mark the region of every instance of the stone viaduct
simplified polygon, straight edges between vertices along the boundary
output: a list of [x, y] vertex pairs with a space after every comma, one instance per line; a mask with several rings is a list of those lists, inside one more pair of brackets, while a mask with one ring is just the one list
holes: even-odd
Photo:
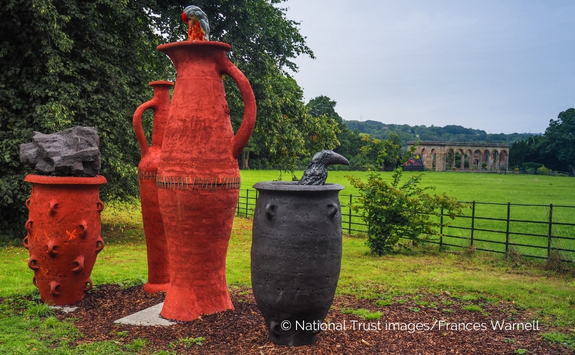
[[[469, 143], [439, 142], [428, 141], [419, 143], [414, 154], [420, 154], [424, 163], [424, 166], [430, 170], [440, 171], [451, 170], [455, 167], [457, 170], [478, 171], [497, 171], [501, 169], [508, 171], [509, 144], [479, 143]], [[408, 149], [412, 147], [417, 142], [408, 142]]]

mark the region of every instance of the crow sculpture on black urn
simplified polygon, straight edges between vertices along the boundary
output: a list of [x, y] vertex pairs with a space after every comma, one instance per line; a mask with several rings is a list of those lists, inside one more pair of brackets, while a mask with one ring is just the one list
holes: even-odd
[[324, 150], [315, 154], [306, 169], [299, 183], [301, 185], [324, 185], [327, 178], [328, 172], [327, 166], [335, 164], [349, 165], [349, 161], [345, 157], [330, 150]]

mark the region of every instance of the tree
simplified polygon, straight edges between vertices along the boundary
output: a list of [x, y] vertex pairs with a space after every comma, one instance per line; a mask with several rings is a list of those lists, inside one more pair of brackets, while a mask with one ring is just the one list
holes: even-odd
[[318, 117], [324, 115], [332, 119], [338, 123], [343, 125], [343, 120], [339, 114], [335, 110], [336, 102], [332, 100], [326, 96], [321, 95], [317, 97], [310, 100], [306, 105], [308, 109], [310, 114], [314, 117]]
[[[186, 33], [186, 26], [179, 17], [187, 1], [125, 0], [11, 0], [1, 3], [0, 12], [0, 125], [0, 211], [0, 240], [19, 239], [24, 235], [23, 227], [27, 213], [23, 206], [31, 187], [22, 180], [31, 170], [19, 163], [19, 145], [30, 141], [33, 131], [52, 133], [77, 125], [97, 127], [99, 133], [102, 158], [102, 173], [109, 181], [102, 189], [103, 200], [120, 199], [128, 200], [138, 194], [136, 167], [140, 157], [131, 124], [132, 116], [137, 106], [151, 98], [152, 92], [147, 83], [154, 80], [175, 79], [174, 70], [169, 59], [155, 48], [158, 44], [183, 39]], [[302, 54], [314, 56], [299, 33], [297, 23], [286, 18], [284, 9], [279, 8], [280, 0], [196, 1], [208, 15], [211, 23], [211, 39], [231, 43], [230, 58], [246, 75], [252, 84], [258, 104], [258, 123], [255, 130], [256, 142], [267, 151], [270, 161], [288, 168], [296, 165], [299, 154], [305, 153], [310, 132], [317, 131], [322, 146], [333, 146], [336, 140], [327, 133], [331, 125], [313, 119], [306, 112], [299, 86], [284, 73], [286, 69], [298, 70], [291, 59]], [[239, 92], [227, 78], [226, 83], [233, 124], [237, 129], [243, 113]], [[147, 125], [148, 133], [151, 126], [148, 113]]]
[[313, 117], [325, 117], [324, 119], [330, 119], [337, 124], [337, 140], [340, 144], [333, 150], [338, 153], [349, 158], [356, 156], [358, 154], [362, 144], [361, 136], [358, 130], [353, 131], [348, 128], [339, 114], [335, 111], [336, 102], [330, 99], [329, 97], [321, 95], [309, 101], [306, 106]]
[[313, 155], [317, 150], [332, 149], [337, 143], [336, 135], [337, 128], [336, 124], [330, 120], [325, 120], [309, 115], [303, 101], [303, 92], [294, 79], [283, 75], [275, 70], [269, 74], [274, 75], [274, 79], [258, 78], [253, 82], [251, 86], [267, 85], [270, 89], [260, 92], [260, 99], [258, 103], [258, 118], [252, 139], [259, 144], [258, 150], [269, 166], [280, 167], [284, 170], [291, 171], [298, 167], [302, 158]]
[[511, 146], [510, 153], [510, 162], [512, 166], [528, 166], [533, 169], [542, 165], [556, 171], [563, 171], [570, 170], [571, 174], [575, 174], [575, 108], [570, 108], [565, 111], [561, 112], [556, 120], [550, 120], [550, 124], [543, 135], [533, 136], [521, 141], [517, 141]]
[[360, 154], [366, 157], [368, 162], [369, 162], [366, 167], [375, 170], [379, 170], [385, 166], [390, 166], [394, 168], [397, 166], [401, 158], [401, 141], [398, 135], [392, 132], [389, 132], [389, 139], [381, 140], [374, 138], [373, 139], [367, 134], [362, 136], [362, 140], [366, 144], [360, 148]]
[[[340, 143], [340, 145], [334, 149], [334, 151], [350, 159], [360, 154], [360, 151], [363, 144], [362, 135], [357, 129], [351, 130], [344, 125], [340, 132], [337, 136], [337, 138]], [[351, 165], [351, 160], [350, 163], [350, 168], [352, 168]], [[346, 167], [345, 165], [340, 167]]]
[[[303, 92], [296, 82], [287, 74], [286, 70], [298, 71], [292, 59], [300, 55], [308, 55], [313, 58], [313, 52], [305, 44], [305, 39], [299, 32], [298, 23], [285, 17], [286, 9], [277, 6], [286, 0], [239, 0], [217, 1], [198, 0], [193, 4], [202, 8], [210, 20], [210, 40], [225, 42], [233, 46], [228, 58], [246, 75], [251, 84], [256, 98], [258, 114], [256, 124], [251, 142], [247, 147], [248, 152], [243, 153], [243, 166], [247, 167], [250, 152], [256, 154], [269, 165], [287, 170], [294, 170], [299, 164], [301, 157], [312, 154], [311, 150], [334, 147], [337, 143], [336, 137], [332, 133], [335, 129], [332, 122], [315, 119], [307, 113], [303, 101]], [[180, 14], [184, 6], [189, 5], [187, 1], [160, 1], [151, 9], [162, 16], [154, 17], [155, 25], [169, 41], [183, 40], [186, 26], [180, 21]], [[241, 97], [234, 83], [228, 77], [225, 82], [227, 95], [234, 127], [239, 127], [243, 112]]]
[[[555, 156], [560, 164], [565, 167], [568, 167], [573, 175], [575, 175], [575, 108], [570, 108], [565, 111], [559, 113], [557, 120], [550, 120], [549, 126], [544, 133], [547, 140], [547, 146], [546, 153]], [[549, 167], [553, 168], [552, 166], [545, 164]]]
[[169, 61], [149, 50], [161, 42], [153, 32], [142, 0], [127, 1], [75, 0], [11, 0], [0, 6], [0, 35], [2, 42], [0, 53], [0, 153], [0, 180], [1, 202], [0, 235], [4, 235], [4, 240], [19, 238], [23, 235], [23, 226], [27, 213], [23, 203], [29, 195], [30, 187], [22, 178], [32, 171], [19, 163], [19, 145], [31, 141], [33, 131], [52, 133], [77, 125], [97, 127], [100, 138], [100, 149], [103, 156], [101, 174], [107, 177], [108, 183], [102, 189], [103, 198], [127, 198], [137, 195], [137, 179], [135, 166], [140, 158], [131, 125], [131, 117], [137, 105], [149, 99], [151, 91], [147, 86], [152, 74], [164, 76]]
[[513, 143], [510, 148], [509, 158], [510, 166], [514, 167], [517, 166], [521, 166], [526, 163], [536, 163], [545, 160], [544, 152], [546, 151], [547, 140], [544, 136], [534, 136], [523, 140]]

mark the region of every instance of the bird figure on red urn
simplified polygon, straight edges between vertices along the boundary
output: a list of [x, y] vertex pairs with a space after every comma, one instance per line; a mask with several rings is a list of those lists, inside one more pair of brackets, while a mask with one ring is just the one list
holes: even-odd
[[188, 5], [183, 11], [181, 17], [183, 21], [188, 24], [188, 41], [209, 41], [209, 33], [210, 31], [208, 19], [205, 13], [198, 7], [193, 5]]

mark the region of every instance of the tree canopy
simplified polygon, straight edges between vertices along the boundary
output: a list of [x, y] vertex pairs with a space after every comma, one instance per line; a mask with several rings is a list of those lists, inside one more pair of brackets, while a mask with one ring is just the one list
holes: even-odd
[[362, 139], [358, 130], [354, 131], [350, 130], [343, 120], [341, 116], [336, 112], [335, 107], [337, 103], [326, 96], [322, 95], [310, 100], [306, 105], [309, 111], [310, 115], [326, 120], [330, 120], [337, 124], [337, 138], [339, 145], [333, 150], [336, 152], [348, 158], [354, 157], [360, 153], [360, 150], [363, 145]]
[[168, 62], [150, 50], [161, 42], [153, 32], [143, 1], [14, 0], [2, 2], [0, 10], [0, 65], [3, 69], [0, 73], [0, 182], [2, 219], [0, 218], [0, 235], [21, 230], [27, 214], [23, 204], [31, 189], [22, 179], [32, 171], [19, 163], [19, 145], [30, 141], [33, 131], [52, 133], [77, 125], [97, 127], [100, 138], [100, 150], [104, 157], [101, 172], [110, 182], [102, 188], [102, 196], [110, 198], [126, 198], [137, 194], [137, 181], [135, 165], [139, 158], [130, 118], [137, 106], [148, 98], [147, 84], [152, 72], [164, 76], [163, 69]]
[[545, 131], [544, 135], [531, 137], [513, 144], [510, 150], [510, 165], [536, 169], [542, 165], [555, 171], [564, 172], [568, 171], [575, 176], [575, 108], [570, 108], [558, 114], [557, 119], [551, 119], [549, 126]]
[[[51, 133], [78, 125], [97, 127], [102, 155], [102, 173], [109, 181], [101, 190], [102, 199], [128, 199], [137, 195], [138, 188], [136, 168], [140, 155], [131, 124], [132, 116], [137, 106], [151, 98], [152, 92], [147, 83], [156, 80], [175, 79], [174, 70], [168, 58], [156, 50], [157, 45], [185, 38], [186, 28], [179, 16], [187, 1], [125, 0], [7, 0], [0, 5], [0, 154], [0, 211], [0, 240], [22, 237], [26, 213], [24, 202], [29, 195], [30, 187], [22, 179], [32, 171], [19, 163], [19, 144], [30, 142], [33, 131]], [[211, 39], [231, 44], [230, 58], [252, 83], [258, 106], [258, 118], [253, 140], [249, 145], [263, 151], [271, 163], [289, 169], [314, 146], [333, 147], [336, 143], [331, 124], [308, 114], [302, 99], [303, 93], [295, 81], [286, 74], [286, 69], [298, 70], [292, 59], [299, 55], [313, 55], [300, 34], [297, 22], [287, 19], [280, 0], [245, 0], [209, 1], [195, 1], [210, 17]], [[233, 126], [238, 127], [244, 111], [236, 85], [225, 79]], [[152, 125], [148, 113], [147, 124], [148, 132]]]
[[545, 133], [547, 141], [546, 153], [555, 156], [559, 163], [565, 167], [570, 169], [572, 174], [575, 175], [575, 108], [571, 108], [562, 112], [558, 116], [557, 120], [550, 120], [550, 124]]
[[306, 105], [309, 111], [310, 115], [317, 117], [324, 115], [329, 118], [335, 121], [339, 125], [343, 125], [343, 120], [340, 115], [336, 112], [335, 107], [337, 103], [326, 96], [322, 95], [310, 100]]
[[443, 127], [433, 126], [417, 125], [413, 126], [405, 124], [387, 124], [376, 121], [369, 120], [365, 121], [343, 121], [351, 129], [357, 129], [363, 133], [370, 134], [373, 138], [384, 139], [388, 138], [389, 132], [393, 132], [399, 135], [404, 145], [409, 141], [418, 141], [416, 140], [426, 141], [463, 142], [507, 143], [511, 144], [513, 142], [526, 139], [534, 135], [529, 133], [495, 134], [489, 134], [482, 130], [467, 128], [457, 125], [448, 125]]

